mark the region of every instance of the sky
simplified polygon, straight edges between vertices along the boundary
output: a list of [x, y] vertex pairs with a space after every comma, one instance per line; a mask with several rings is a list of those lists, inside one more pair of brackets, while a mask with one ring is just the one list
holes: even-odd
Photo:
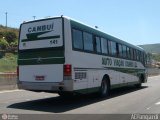
[[6, 25], [6, 11], [7, 13], [7, 26], [12, 27], [19, 28], [20, 24], [24, 21], [33, 20], [35, 15], [36, 19], [45, 18], [49, 16], [60, 16], [62, 15], [67, 16], [82, 22], [90, 26], [98, 26], [98, 29], [108, 34], [118, 38], [135, 45], [150, 44], [160, 43], [160, 0], [1, 0], [0, 3], [1, 7], [0, 8], [0, 24]]

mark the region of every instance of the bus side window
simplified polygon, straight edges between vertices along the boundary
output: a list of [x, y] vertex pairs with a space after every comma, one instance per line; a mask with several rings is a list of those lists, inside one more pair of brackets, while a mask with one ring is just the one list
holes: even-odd
[[130, 49], [131, 48], [127, 47], [127, 58], [131, 59], [130, 58]]
[[127, 49], [125, 45], [122, 45], [123, 53], [123, 57], [126, 58], [127, 56]]
[[111, 47], [112, 49], [111, 43], [110, 39], [109, 41], [108, 39], [108, 51], [111, 56], [112, 54], [112, 50]]
[[133, 53], [134, 60], [136, 60], [137, 56], [136, 54], [136, 50], [134, 48]]
[[116, 56], [117, 54], [116, 42], [115, 42], [108, 40], [108, 41], [109, 54], [112, 56]]
[[84, 50], [91, 51], [93, 51], [93, 35], [89, 33], [85, 32], [83, 32], [84, 48]]
[[111, 41], [111, 45], [112, 55], [115, 56], [117, 55], [116, 42]]
[[82, 31], [74, 29], [72, 29], [72, 35], [73, 43], [73, 47], [76, 49], [82, 49], [83, 51], [83, 42], [82, 35]]
[[119, 57], [123, 57], [122, 45], [120, 44], [118, 44], [119, 50]]
[[108, 47], [107, 40], [103, 38], [101, 38], [101, 43], [102, 53], [107, 54], [108, 54]]
[[100, 37], [95, 36], [95, 48], [97, 53], [101, 53], [101, 44]]
[[140, 58], [139, 51], [137, 49], [136, 53], [137, 51], [137, 58], [138, 62], [140, 60], [139, 56]]
[[134, 49], [130, 48], [130, 57], [133, 61], [133, 50]]

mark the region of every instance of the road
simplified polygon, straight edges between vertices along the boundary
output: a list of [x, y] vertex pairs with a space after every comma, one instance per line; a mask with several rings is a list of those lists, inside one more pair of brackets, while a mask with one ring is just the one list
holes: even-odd
[[5, 91], [1, 91], [0, 94], [0, 113], [15, 114], [52, 114], [56, 113], [79, 114], [123, 114], [144, 113], [155, 114], [160, 113], [160, 76], [155, 76], [149, 78], [147, 83], [143, 84], [142, 88], [138, 89], [134, 87], [129, 87], [112, 90], [111, 93], [110, 97], [108, 98], [103, 99], [96, 96], [95, 94], [79, 96], [74, 98], [64, 99], [60, 98], [57, 94], [46, 93], [40, 92], [42, 93], [37, 93], [23, 90]]

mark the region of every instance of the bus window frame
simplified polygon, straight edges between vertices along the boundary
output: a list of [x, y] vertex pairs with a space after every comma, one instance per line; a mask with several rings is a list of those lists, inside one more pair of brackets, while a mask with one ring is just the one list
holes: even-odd
[[[146, 58], [142, 58], [143, 60], [137, 59], [137, 51], [140, 52], [144, 52], [137, 49], [130, 47], [127, 45], [117, 42], [113, 40], [111, 40], [106, 37], [100, 36], [96, 34], [94, 34], [90, 32], [83, 30], [79, 28], [72, 27], [71, 29], [72, 33], [71, 31], [72, 36], [71, 34], [72, 38], [72, 49], [76, 51], [84, 52], [85, 53], [89, 53], [93, 54], [106, 56], [111, 57], [119, 58], [123, 59], [130, 60], [138, 61], [144, 63], [142, 62], [146, 60], [144, 59]], [[73, 42], [74, 44], [73, 35], [73, 29], [77, 30], [82, 32], [82, 37], [83, 49], [81, 49], [75, 48]], [[87, 50], [84, 49], [84, 41], [83, 37], [84, 35], [83, 33], [85, 32], [92, 35], [93, 51]], [[109, 53], [102, 53], [102, 42], [101, 40], [102, 38], [106, 40], [107, 42], [107, 52]], [[101, 52], [98, 52], [96, 46], [97, 48], [96, 43], [96, 38], [97, 36], [100, 40], [100, 46]], [[116, 52], [113, 56], [112, 51], [112, 46], [109, 46], [113, 44], [111, 43], [114, 42], [116, 46]], [[126, 56], [123, 55], [123, 46], [127, 47], [126, 48]], [[120, 56], [119, 45], [122, 47], [122, 56]], [[134, 51], [135, 49], [136, 53], [135, 55]], [[117, 43], [118, 45], [118, 51], [117, 48]], [[138, 53], [138, 57], [140, 57], [139, 55]], [[136, 58], [135, 56], [136, 54]]]

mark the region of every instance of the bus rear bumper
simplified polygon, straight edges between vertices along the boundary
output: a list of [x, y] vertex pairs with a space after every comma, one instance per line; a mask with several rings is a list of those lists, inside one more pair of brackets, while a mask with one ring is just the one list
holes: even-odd
[[30, 91], [45, 92], [55, 92], [55, 93], [63, 91], [72, 91], [72, 89], [68, 87], [63, 83], [58, 83], [60, 82], [56, 83], [51, 82], [53, 83], [46, 83], [40, 82], [42, 83], [28, 82], [18, 82], [18, 84], [17, 84], [19, 89], [29, 90]]

